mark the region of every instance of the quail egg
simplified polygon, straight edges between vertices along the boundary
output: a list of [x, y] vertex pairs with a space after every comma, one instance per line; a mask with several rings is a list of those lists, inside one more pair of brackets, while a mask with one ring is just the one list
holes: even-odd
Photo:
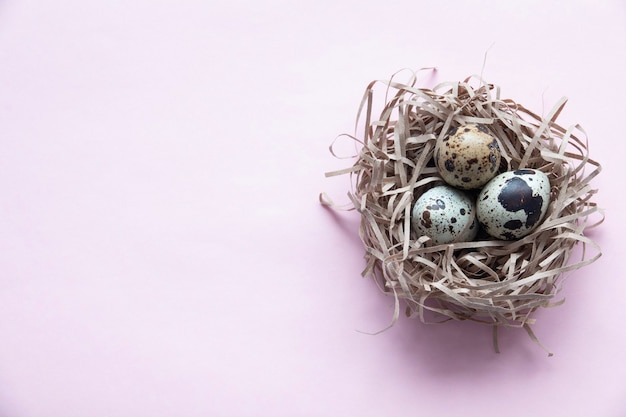
[[472, 199], [462, 191], [447, 185], [441, 185], [430, 189], [422, 194], [415, 203], [412, 210], [412, 225], [417, 231], [419, 235], [425, 235], [431, 238], [434, 244], [441, 244], [464, 241], [470, 241], [474, 239], [478, 231], [478, 225], [475, 215], [475, 205]]
[[455, 187], [466, 190], [480, 188], [497, 174], [501, 158], [500, 148], [496, 139], [491, 135], [486, 127], [480, 124], [468, 124], [452, 128], [444, 138], [439, 142], [435, 155], [435, 160], [439, 173], [446, 183]]
[[520, 169], [500, 174], [487, 183], [478, 195], [476, 207], [478, 221], [486, 232], [495, 238], [509, 240], [520, 238], [528, 234], [539, 225], [546, 213], [550, 200], [550, 184], [548, 176], [537, 169]]

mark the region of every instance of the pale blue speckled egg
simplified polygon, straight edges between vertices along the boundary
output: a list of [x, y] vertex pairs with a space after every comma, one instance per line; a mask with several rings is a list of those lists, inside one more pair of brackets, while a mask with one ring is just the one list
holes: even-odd
[[478, 225], [475, 214], [475, 205], [472, 199], [463, 191], [447, 185], [441, 185], [430, 189], [422, 194], [415, 203], [412, 210], [412, 226], [420, 236], [426, 235], [431, 238], [434, 244], [442, 244], [473, 240], [478, 232]]
[[498, 239], [512, 240], [520, 238], [529, 234], [541, 223], [547, 211], [550, 201], [550, 182], [546, 174], [536, 169], [519, 169], [500, 174], [487, 183], [481, 191], [476, 201], [477, 218], [483, 229], [490, 235]]

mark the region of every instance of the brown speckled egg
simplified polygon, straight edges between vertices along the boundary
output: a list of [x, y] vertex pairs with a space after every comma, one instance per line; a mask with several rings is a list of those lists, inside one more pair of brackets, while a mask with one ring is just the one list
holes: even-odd
[[451, 129], [448, 133], [438, 144], [435, 155], [435, 161], [441, 177], [449, 184], [455, 187], [467, 190], [480, 188], [497, 174], [501, 158], [500, 149], [497, 141], [485, 126], [478, 124], [467, 124]]

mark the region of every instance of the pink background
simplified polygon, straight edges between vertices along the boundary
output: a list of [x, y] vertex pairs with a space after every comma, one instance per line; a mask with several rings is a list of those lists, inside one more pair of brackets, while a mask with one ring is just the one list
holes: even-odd
[[[626, 6], [622, 0], [604, 1], [330, 1], [160, 1], [0, 0], [0, 417], [63, 416], [397, 416], [626, 416], [626, 347], [623, 201], [625, 140], [623, 136], [624, 62], [626, 47]], [[318, 193], [325, 191], [339, 203], [347, 203], [348, 177], [325, 178], [323, 173], [350, 165], [329, 155], [328, 147], [337, 134], [352, 132], [357, 107], [367, 84], [404, 68], [439, 67], [435, 82], [457, 80], [481, 72], [486, 52], [485, 79], [502, 87], [504, 95], [544, 113], [563, 95], [570, 99], [560, 119], [563, 124], [580, 123], [589, 134], [592, 155], [605, 166], [594, 185], [600, 189], [596, 200], [606, 211], [606, 223], [592, 234], [604, 251], [599, 262], [567, 276], [564, 306], [538, 312], [535, 333], [556, 355], [550, 358], [519, 329], [502, 331], [500, 355], [492, 352], [490, 328], [468, 322], [429, 326], [402, 317], [394, 328], [376, 336], [364, 334], [385, 328], [393, 312], [393, 300], [382, 295], [370, 279], [361, 279], [363, 249], [357, 235], [358, 214], [329, 212], [318, 204]]]

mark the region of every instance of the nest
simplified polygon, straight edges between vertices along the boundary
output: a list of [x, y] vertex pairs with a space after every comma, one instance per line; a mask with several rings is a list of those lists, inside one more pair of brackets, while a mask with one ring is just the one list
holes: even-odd
[[[402, 304], [407, 315], [428, 323], [452, 320], [472, 320], [494, 326], [494, 343], [498, 326], [523, 327], [536, 342], [531, 328], [533, 312], [540, 308], [561, 304], [553, 299], [561, 288], [563, 274], [587, 265], [600, 257], [600, 248], [583, 232], [602, 222], [603, 217], [592, 198], [596, 192], [589, 183], [601, 170], [601, 165], [589, 157], [586, 134], [580, 125], [563, 128], [556, 121], [568, 100], [562, 98], [546, 116], [542, 117], [511, 99], [502, 99], [499, 87], [474, 76], [459, 82], [442, 83], [431, 89], [417, 87], [417, 73], [412, 71], [408, 81], [373, 81], [366, 89], [357, 117], [357, 127], [364, 126], [362, 135], [340, 135], [355, 140], [360, 148], [353, 166], [326, 175], [351, 174], [353, 190], [348, 193], [351, 208], [361, 214], [360, 236], [365, 248], [366, 267], [362, 276], [373, 276], [382, 291], [396, 299], [396, 308], [392, 324], [398, 319]], [[485, 124], [498, 140], [502, 156], [499, 172], [527, 168], [538, 169], [549, 175], [551, 196], [547, 213], [541, 224], [529, 235], [513, 241], [496, 240], [481, 232], [474, 241], [436, 245], [426, 236], [419, 235], [411, 226], [411, 209], [417, 198], [428, 189], [443, 183], [434, 162], [435, 145], [450, 129], [468, 123]], [[383, 85], [385, 91], [384, 104], [378, 118], [374, 112], [375, 88]], [[322, 205], [335, 206], [326, 196], [321, 194]], [[575, 260], [571, 256], [576, 245], [582, 248]], [[590, 256], [586, 247], [591, 245], [596, 253]]]

